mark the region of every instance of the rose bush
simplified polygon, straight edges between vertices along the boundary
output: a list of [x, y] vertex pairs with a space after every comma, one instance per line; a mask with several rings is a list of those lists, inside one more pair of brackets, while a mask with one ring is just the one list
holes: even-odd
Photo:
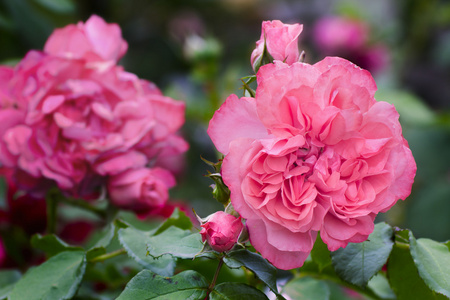
[[405, 199], [410, 193], [416, 169], [415, 161], [403, 137], [396, 110], [392, 105], [374, 100], [376, 85], [370, 73], [343, 59], [335, 57], [328, 57], [314, 65], [295, 63], [290, 66], [279, 61], [261, 67], [257, 75], [256, 98], [230, 96], [215, 114], [209, 125], [208, 133], [218, 150], [226, 155], [222, 167], [222, 178], [231, 191], [231, 201], [235, 209], [246, 221], [251, 243], [258, 251], [278, 268], [289, 269], [301, 266], [313, 247], [318, 231], [330, 250], [336, 250], [352, 242], [363, 242], [373, 230], [375, 214], [386, 211], [399, 199]]
[[[82, 196], [90, 195], [104, 185], [110, 176], [115, 176], [133, 169], [164, 167], [171, 158], [177, 158], [187, 150], [187, 144], [177, 133], [184, 122], [184, 103], [165, 97], [153, 83], [140, 79], [116, 64], [128, 47], [121, 35], [120, 28], [115, 24], [108, 24], [99, 17], [93, 15], [88, 21], [57, 30], [49, 37], [43, 52], [31, 50], [15, 68], [2, 67], [0, 77], [8, 79], [0, 85], [1, 115], [5, 119], [0, 128], [0, 163], [15, 170], [15, 178], [19, 187], [29, 192], [42, 193], [55, 184], [62, 190], [71, 195]], [[134, 204], [115, 201], [122, 208], [135, 209]], [[161, 193], [162, 186], [158, 186], [156, 193]], [[172, 183], [165, 187], [165, 194]]]
[[272, 21], [265, 21], [262, 23], [261, 38], [256, 42], [256, 46], [251, 55], [251, 65], [256, 72], [261, 64], [265, 51], [272, 56], [273, 59], [283, 61], [289, 64], [291, 64], [298, 61], [300, 57], [298, 46], [298, 38], [303, 29], [303, 25], [299, 24], [285, 24], [278, 20]]
[[218, 252], [222, 252], [230, 250], [235, 245], [238, 240], [240, 234], [243, 229], [243, 225], [240, 217], [238, 218], [232, 215], [226, 213], [222, 211], [219, 211], [207, 217], [205, 223], [201, 225], [202, 228], [200, 232], [203, 242], [207, 241], [210, 246], [214, 250]]

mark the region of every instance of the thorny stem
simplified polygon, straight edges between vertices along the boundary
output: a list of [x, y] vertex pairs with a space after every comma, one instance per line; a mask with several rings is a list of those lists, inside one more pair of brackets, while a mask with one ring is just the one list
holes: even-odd
[[122, 248], [115, 251], [98, 256], [93, 258], [94, 259], [89, 260], [89, 262], [94, 263], [98, 262], [102, 262], [106, 260], [126, 253], [125, 249]]

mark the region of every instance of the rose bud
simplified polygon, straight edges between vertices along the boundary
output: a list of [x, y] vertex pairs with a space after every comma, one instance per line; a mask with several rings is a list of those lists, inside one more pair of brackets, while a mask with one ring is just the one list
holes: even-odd
[[205, 223], [201, 225], [202, 229], [200, 232], [203, 242], [206, 240], [213, 250], [218, 252], [222, 252], [230, 250], [234, 246], [237, 241], [240, 234], [243, 228], [243, 225], [241, 221], [241, 217], [237, 218], [222, 211], [218, 211], [207, 218]]

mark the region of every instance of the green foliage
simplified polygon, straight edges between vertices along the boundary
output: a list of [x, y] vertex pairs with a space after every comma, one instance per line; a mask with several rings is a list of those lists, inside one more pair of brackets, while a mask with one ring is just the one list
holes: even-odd
[[389, 256], [393, 246], [392, 236], [393, 232], [391, 227], [385, 223], [379, 223], [375, 225], [374, 231], [369, 237], [367, 241], [358, 244], [350, 243], [347, 247], [333, 252], [331, 256], [333, 264], [338, 275], [345, 280], [360, 287], [364, 287], [368, 282], [383, 266], [386, 262]]
[[54, 256], [39, 266], [31, 269], [16, 283], [8, 298], [11, 300], [21, 300], [25, 299], [29, 300], [48, 299], [70, 299], [75, 295], [83, 277], [86, 265], [86, 257], [84, 251], [65, 251]]
[[202, 275], [194, 271], [184, 271], [172, 277], [166, 277], [160, 276], [148, 270], [143, 270], [138, 274], [129, 282], [124, 290], [117, 299], [118, 300], [164, 299], [169, 300], [174, 300], [189, 299], [193, 300], [198, 299], [204, 299], [207, 294], [208, 283]]
[[45, 252], [49, 256], [53, 256], [61, 252], [66, 251], [79, 251], [84, 249], [77, 247], [71, 246], [66, 243], [53, 234], [43, 236], [39, 234], [35, 234], [31, 239], [31, 245], [35, 248], [39, 249]]
[[3, 299], [7, 297], [10, 292], [13, 288], [16, 282], [21, 278], [21, 274], [19, 271], [15, 270], [9, 270], [5, 271], [0, 271], [0, 299]]
[[315, 279], [310, 277], [301, 277], [293, 280], [284, 286], [283, 291], [293, 299], [312, 300], [328, 300], [330, 296], [330, 291], [328, 285], [324, 281]]
[[387, 266], [387, 275], [390, 284], [397, 297], [398, 300], [421, 299], [439, 299], [441, 298], [428, 288], [420, 276], [412, 258], [409, 247], [409, 231], [407, 230], [397, 231], [395, 235], [395, 242]]
[[261, 300], [268, 299], [266, 295], [259, 290], [251, 286], [245, 284], [239, 283], [223, 283], [216, 286], [211, 292], [209, 296], [209, 300], [236, 300], [240, 299], [257, 300]]
[[173, 226], [177, 227], [181, 229], [188, 230], [192, 229], [192, 223], [189, 217], [187, 217], [185, 213], [176, 208], [173, 212], [171, 216], [164, 221], [155, 231], [152, 235], [158, 235], [171, 226]]
[[233, 251], [226, 255], [224, 261], [227, 266], [231, 268], [237, 268], [245, 266], [246, 268], [250, 270], [263, 282], [275, 293], [278, 294], [278, 290], [276, 285], [276, 281], [277, 269], [259, 254], [251, 252], [247, 250], [241, 250]]
[[429, 239], [422, 238], [416, 240], [410, 232], [410, 245], [412, 257], [421, 277], [429, 288], [438, 293], [440, 293], [450, 298], [450, 253], [448, 247], [445, 245]]
[[130, 227], [128, 228], [120, 229], [118, 233], [119, 237], [119, 241], [126, 251], [129, 256], [142, 266], [149, 269], [158, 274], [165, 276], [172, 276], [174, 272], [175, 265], [175, 261], [171, 256], [167, 255], [157, 258], [147, 255], [147, 245], [150, 239], [150, 235], [147, 233]]

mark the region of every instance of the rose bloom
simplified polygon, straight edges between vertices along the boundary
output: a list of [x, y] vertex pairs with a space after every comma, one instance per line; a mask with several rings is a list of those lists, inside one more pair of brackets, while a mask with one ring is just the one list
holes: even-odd
[[15, 68], [0, 70], [0, 76], [8, 78], [7, 84], [0, 84], [1, 116], [6, 116], [5, 122], [0, 126], [0, 162], [5, 166], [14, 168], [19, 187], [28, 191], [45, 190], [55, 182], [60, 189], [75, 195], [84, 195], [96, 190], [103, 184], [107, 176], [119, 174], [127, 170], [147, 166], [154, 167], [173, 156], [178, 156], [187, 150], [187, 143], [176, 133], [184, 122], [184, 103], [165, 97], [153, 83], [140, 79], [116, 64], [128, 47], [121, 35], [120, 28], [115, 24], [108, 24], [98, 16], [93, 16], [86, 22], [56, 30], [49, 38], [43, 52], [31, 50]]
[[298, 46], [298, 38], [303, 29], [303, 25], [299, 24], [285, 24], [278, 20], [272, 21], [265, 21], [262, 23], [261, 38], [256, 42], [256, 46], [251, 55], [251, 64], [254, 70], [257, 71], [256, 64], [261, 63], [262, 56], [264, 51], [264, 47], [266, 47], [266, 51], [272, 56], [274, 60], [279, 60], [289, 64], [291, 64], [298, 61], [300, 56]]
[[219, 211], [209, 216], [208, 216], [205, 223], [201, 225], [202, 229], [200, 232], [203, 242], [206, 240], [213, 250], [218, 252], [222, 252], [226, 251], [231, 250], [238, 240], [240, 234], [243, 228], [243, 225], [240, 217], [238, 218], [235, 217], [222, 211]]
[[363, 242], [373, 230], [376, 213], [387, 211], [399, 199], [405, 199], [410, 193], [416, 170], [416, 165], [398, 121], [399, 116], [393, 105], [375, 100], [376, 85], [370, 73], [343, 59], [335, 57], [328, 57], [314, 65], [295, 63], [290, 66], [278, 61], [261, 67], [257, 75], [256, 98], [230, 96], [214, 116], [209, 125], [208, 132], [217, 149], [225, 155], [222, 167], [223, 180], [231, 192], [231, 201], [235, 209], [245, 220], [253, 247], [278, 268], [291, 269], [302, 265], [312, 248], [318, 231], [331, 252], [350, 243]]
[[161, 168], [156, 167], [152, 169], [147, 168], [131, 169], [120, 174], [110, 177], [107, 186], [111, 202], [119, 207], [127, 209], [132, 209], [140, 214], [144, 214], [154, 210], [163, 208], [169, 198], [168, 189], [175, 185], [175, 180], [172, 174], [166, 170]]

